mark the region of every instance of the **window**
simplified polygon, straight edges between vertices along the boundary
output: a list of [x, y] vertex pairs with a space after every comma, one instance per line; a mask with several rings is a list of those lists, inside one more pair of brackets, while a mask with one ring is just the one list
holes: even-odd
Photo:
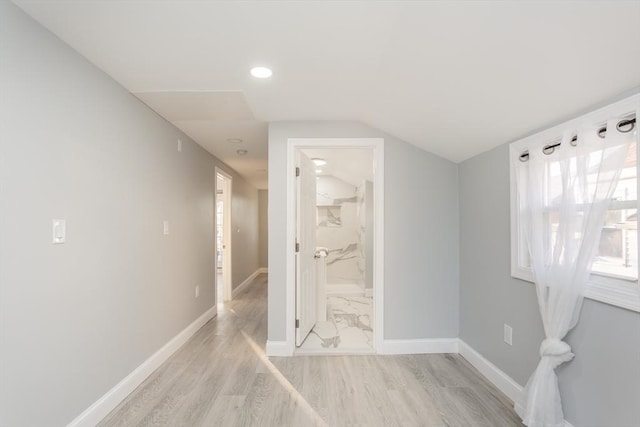
[[[640, 288], [638, 284], [638, 229], [637, 224], [638, 202], [638, 166], [637, 157], [640, 133], [636, 124], [629, 134], [632, 142], [611, 203], [603, 225], [602, 233], [593, 265], [591, 278], [584, 296], [640, 312]], [[511, 144], [510, 150], [511, 170], [511, 264], [512, 276], [529, 281], [533, 281], [528, 251], [519, 219], [520, 205], [516, 189], [514, 164], [525, 151], [535, 149], [540, 150], [568, 132], [573, 132], [582, 125], [605, 123], [611, 117], [637, 118], [640, 107], [640, 94], [633, 97]], [[554, 204], [561, 190], [545, 184], [545, 204], [548, 208], [545, 225], [550, 239], [554, 239], [558, 224], [558, 211]], [[559, 173], [558, 165], [550, 161], [545, 173], [545, 182], [551, 182]]]
[[614, 198], [606, 216], [596, 258], [593, 265], [593, 272], [601, 275], [638, 281], [638, 238], [637, 215], [638, 208], [637, 173], [638, 167], [636, 155], [637, 143], [632, 143], [622, 173], [614, 194]]

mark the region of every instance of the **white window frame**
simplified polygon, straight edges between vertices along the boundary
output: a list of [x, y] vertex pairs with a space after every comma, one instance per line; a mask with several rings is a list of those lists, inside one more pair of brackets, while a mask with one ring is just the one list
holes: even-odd
[[[518, 212], [518, 197], [514, 164], [522, 152], [529, 150], [541, 150], [543, 146], [552, 141], [557, 140], [568, 132], [575, 133], [576, 130], [586, 126], [592, 126], [607, 122], [612, 117], [624, 116], [635, 113], [636, 117], [636, 126], [640, 125], [640, 93], [628, 98], [530, 136], [514, 142], [510, 144], [510, 190], [511, 226], [511, 275], [516, 278], [530, 282], [534, 281], [531, 269], [522, 265], [520, 261], [524, 258], [527, 249], [522, 236]], [[640, 312], [640, 286], [637, 280], [631, 281], [593, 273], [585, 291], [585, 297], [634, 311]], [[640, 130], [636, 134], [636, 149], [640, 152]]]

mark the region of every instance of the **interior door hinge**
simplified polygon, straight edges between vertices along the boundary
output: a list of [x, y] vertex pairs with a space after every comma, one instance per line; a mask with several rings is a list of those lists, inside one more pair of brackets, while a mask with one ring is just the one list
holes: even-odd
[[299, 328], [299, 319], [296, 319], [295, 322], [295, 328]]
[[300, 251], [300, 246], [299, 242], [296, 242], [295, 245], [295, 251], [296, 253]]
[[300, 176], [300, 168], [298, 167], [296, 167], [295, 172], [295, 176], [298, 177]]

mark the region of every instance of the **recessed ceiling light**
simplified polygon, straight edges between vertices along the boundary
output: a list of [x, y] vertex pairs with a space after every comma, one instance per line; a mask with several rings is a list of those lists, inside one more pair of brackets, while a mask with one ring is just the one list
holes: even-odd
[[236, 153], [240, 156], [243, 156], [247, 154], [248, 152], [248, 150], [242, 149], [238, 149], [237, 151], [236, 149]]
[[233, 144], [238, 144], [243, 142], [244, 141], [240, 138], [229, 138], [228, 137], [227, 142]]
[[266, 67], [260, 67], [255, 67], [250, 70], [252, 76], [263, 79], [268, 78], [272, 76], [272, 70]]
[[313, 158], [311, 159], [315, 164], [317, 166], [321, 166], [326, 165], [327, 161], [321, 158]]

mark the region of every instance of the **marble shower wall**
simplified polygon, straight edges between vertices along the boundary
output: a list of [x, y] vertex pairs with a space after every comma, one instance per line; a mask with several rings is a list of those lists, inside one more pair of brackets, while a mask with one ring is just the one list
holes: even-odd
[[362, 243], [363, 234], [361, 230], [359, 212], [365, 212], [360, 207], [363, 203], [359, 202], [358, 187], [352, 185], [333, 176], [320, 176], [317, 182], [317, 195], [316, 202], [318, 211], [317, 246], [329, 248], [329, 254], [327, 258], [327, 284], [343, 284], [354, 283], [364, 287], [364, 255]]

